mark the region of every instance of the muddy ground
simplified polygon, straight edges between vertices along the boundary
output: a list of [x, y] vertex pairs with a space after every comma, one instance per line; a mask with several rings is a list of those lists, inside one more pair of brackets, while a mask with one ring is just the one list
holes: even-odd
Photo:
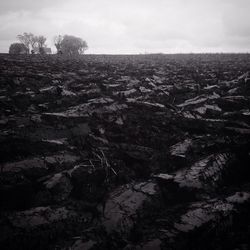
[[31, 55], [18, 56], [2, 54], [0, 58], [0, 243], [1, 249], [25, 249], [104, 250], [217, 249], [250, 249], [250, 178], [250, 54], [220, 55], [188, 55], [86, 56], [71, 58], [54, 55], [47, 56]]

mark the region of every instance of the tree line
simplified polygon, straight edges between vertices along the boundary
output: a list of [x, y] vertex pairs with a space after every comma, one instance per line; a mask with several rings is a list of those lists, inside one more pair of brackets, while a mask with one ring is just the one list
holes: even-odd
[[[25, 33], [17, 35], [17, 39], [20, 41], [16, 43], [12, 43], [9, 48], [9, 53], [12, 54], [36, 54], [34, 53], [43, 54], [47, 54], [49, 51], [51, 54], [51, 49], [47, 47], [46, 42], [47, 38], [41, 35], [37, 36], [31, 33], [26, 33], [25, 31]], [[70, 56], [84, 54], [84, 53], [88, 47], [87, 42], [85, 41], [81, 38], [70, 35], [57, 35], [59, 36], [55, 36], [53, 41], [55, 46], [57, 50], [57, 54], [61, 54], [70, 55]]]

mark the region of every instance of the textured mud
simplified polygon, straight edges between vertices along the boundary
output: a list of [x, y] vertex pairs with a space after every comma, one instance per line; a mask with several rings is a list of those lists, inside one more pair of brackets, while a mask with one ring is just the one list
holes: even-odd
[[0, 59], [0, 197], [0, 249], [61, 249], [68, 250], [121, 249], [125, 250], [196, 249], [250, 249], [250, 227], [250, 180], [250, 55], [151, 55], [129, 56], [88, 56], [69, 58], [54, 55], [48, 56], [13, 56], [1, 54]]

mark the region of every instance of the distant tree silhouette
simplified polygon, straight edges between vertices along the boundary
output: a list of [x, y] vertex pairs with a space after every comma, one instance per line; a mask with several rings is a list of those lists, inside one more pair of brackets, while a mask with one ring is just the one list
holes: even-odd
[[61, 52], [61, 45], [63, 38], [63, 36], [59, 35], [57, 36], [55, 36], [54, 39], [54, 44], [57, 50], [57, 54], [60, 54]]
[[35, 37], [35, 40], [38, 48], [39, 54], [46, 54], [45, 51], [45, 49], [44, 49], [46, 45], [45, 44], [45, 43], [47, 39], [43, 36], [40, 35], [40, 36]]
[[9, 54], [28, 54], [28, 50], [26, 46], [22, 43], [14, 43], [10, 45], [9, 50]]
[[37, 36], [36, 39], [36, 40], [38, 47], [39, 48], [44, 48], [45, 47], [45, 43], [47, 39], [43, 36], [39, 35], [41, 36]]
[[32, 50], [35, 45], [36, 41], [34, 35], [31, 33], [27, 33], [25, 32], [21, 35], [20, 33], [17, 37], [20, 42], [23, 43], [28, 50], [28, 54], [30, 52], [30, 48], [31, 46]]
[[44, 51], [46, 39], [45, 37], [41, 35], [37, 36], [31, 33], [27, 33], [25, 31], [22, 35], [18, 35], [17, 37], [22, 44], [28, 49], [28, 53], [30, 52], [30, 48], [34, 53], [36, 51], [41, 54], [42, 54], [46, 53]]
[[88, 47], [87, 42], [82, 39], [81, 38], [69, 35], [64, 35], [63, 38], [60, 43], [60, 50], [61, 50], [63, 54], [70, 55], [75, 55], [84, 54], [85, 51]]
[[34, 50], [37, 46], [38, 44], [37, 37], [30, 33], [30, 45], [32, 50]]

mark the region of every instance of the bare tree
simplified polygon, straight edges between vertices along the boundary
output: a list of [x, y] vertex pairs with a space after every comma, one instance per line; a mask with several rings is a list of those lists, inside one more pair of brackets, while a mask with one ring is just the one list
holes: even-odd
[[47, 39], [43, 36], [41, 35], [39, 36], [37, 36], [36, 39], [38, 47], [39, 48], [44, 48], [45, 47], [45, 43]]
[[63, 36], [59, 35], [57, 36], [55, 36], [54, 39], [54, 44], [57, 50], [57, 52], [58, 54], [60, 50], [61, 52], [61, 45], [63, 38]]
[[44, 36], [40, 35], [41, 36], [37, 36], [36, 39], [35, 38], [38, 48], [40, 54], [45, 54], [45, 50], [44, 49], [46, 45], [45, 44], [46, 40], [47, 40]]
[[28, 50], [28, 54], [30, 51], [30, 45], [31, 47], [34, 46], [34, 35], [32, 33], [28, 33], [24, 32], [21, 36], [21, 34], [17, 36], [18, 40], [25, 45], [25, 46]]
[[21, 34], [17, 36], [17, 37], [21, 43], [25, 45], [25, 46], [28, 50], [28, 54], [29, 53], [31, 48], [33, 52], [37, 47], [39, 52], [40, 53], [44, 53], [44, 49], [43, 48], [45, 47], [45, 43], [47, 39], [43, 36], [41, 35], [37, 36], [33, 35], [35, 34], [29, 33], [24, 32], [21, 36]]
[[33, 51], [36, 47], [37, 45], [37, 37], [33, 35], [32, 37], [31, 35], [30, 44]]

